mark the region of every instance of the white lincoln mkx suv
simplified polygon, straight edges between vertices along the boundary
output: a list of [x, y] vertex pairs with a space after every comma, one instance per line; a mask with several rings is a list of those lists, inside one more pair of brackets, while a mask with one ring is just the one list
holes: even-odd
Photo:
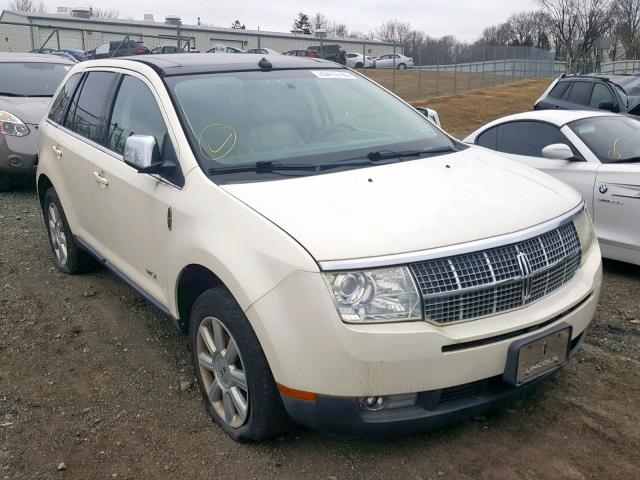
[[37, 173], [38, 192], [58, 269], [73, 275], [101, 262], [167, 315], [179, 330], [190, 336], [194, 365], [207, 410], [216, 423], [235, 440], [263, 439], [283, 431], [291, 420], [317, 429], [378, 434], [411, 432], [475, 414], [520, 396], [561, 368], [579, 345], [596, 309], [601, 283], [601, 254], [580, 195], [570, 187], [529, 167], [509, 162], [487, 150], [459, 143], [402, 100], [355, 72], [323, 60], [283, 56], [186, 54], [143, 56], [83, 62], [69, 72], [40, 128], [40, 161]]

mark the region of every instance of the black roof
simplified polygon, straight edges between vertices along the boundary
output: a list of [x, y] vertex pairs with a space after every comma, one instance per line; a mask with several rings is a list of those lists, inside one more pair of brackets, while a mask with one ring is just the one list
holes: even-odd
[[640, 80], [640, 76], [636, 74], [610, 74], [612, 75], [592, 73], [594, 74], [582, 74], [568, 75], [562, 78], [565, 80], [579, 80], [594, 81], [599, 80], [610, 81], [614, 83], [621, 84], [625, 84], [632, 83], [636, 82]]
[[116, 60], [129, 60], [143, 63], [153, 68], [162, 76], [218, 72], [233, 71], [257, 71], [261, 70], [258, 64], [262, 58], [266, 58], [272, 65], [272, 70], [305, 69], [321, 68], [326, 69], [344, 69], [344, 66], [330, 61], [315, 58], [280, 55], [248, 54], [242, 53], [185, 53], [179, 54], [144, 55], [123, 57], [116, 58]]

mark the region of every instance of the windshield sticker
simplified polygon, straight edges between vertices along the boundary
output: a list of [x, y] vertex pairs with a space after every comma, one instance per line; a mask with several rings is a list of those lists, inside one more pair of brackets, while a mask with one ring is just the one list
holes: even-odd
[[317, 77], [323, 79], [356, 79], [356, 77], [349, 72], [337, 71], [310, 71]]
[[595, 131], [595, 126], [591, 125], [586, 125], [584, 126], [578, 126], [577, 129], [579, 134], [587, 134], [594, 133]]
[[211, 124], [204, 128], [198, 138], [198, 142], [201, 153], [207, 159], [215, 161], [220, 160], [227, 156], [235, 148], [237, 140], [237, 133], [231, 126], [224, 124]]

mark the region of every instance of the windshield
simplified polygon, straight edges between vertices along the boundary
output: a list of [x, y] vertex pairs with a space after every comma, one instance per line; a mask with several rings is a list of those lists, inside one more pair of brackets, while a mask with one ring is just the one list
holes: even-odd
[[624, 116], [607, 116], [605, 117], [594, 117], [572, 122], [569, 126], [573, 131], [603, 163], [614, 163], [627, 161], [640, 158], [640, 121]]
[[0, 95], [11, 96], [34, 97], [51, 97], [68, 71], [71, 69], [71, 65], [56, 63], [0, 63]]
[[[371, 82], [346, 70], [276, 70], [267, 72], [230, 72], [170, 77], [166, 80], [174, 96], [196, 154], [204, 170], [255, 164], [259, 162], [273, 162], [279, 165], [316, 165], [362, 158], [373, 152], [419, 150], [425, 149], [443, 151], [461, 147], [422, 116]], [[247, 171], [224, 177], [224, 182], [271, 179], [274, 175], [259, 175]], [[309, 175], [308, 172], [288, 172], [286, 176]]]

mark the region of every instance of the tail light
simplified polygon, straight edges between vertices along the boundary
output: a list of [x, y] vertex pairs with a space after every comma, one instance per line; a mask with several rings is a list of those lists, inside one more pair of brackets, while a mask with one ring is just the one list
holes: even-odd
[[139, 54], [144, 54], [146, 53], [146, 49], [142, 47], [138, 47], [137, 52]]

